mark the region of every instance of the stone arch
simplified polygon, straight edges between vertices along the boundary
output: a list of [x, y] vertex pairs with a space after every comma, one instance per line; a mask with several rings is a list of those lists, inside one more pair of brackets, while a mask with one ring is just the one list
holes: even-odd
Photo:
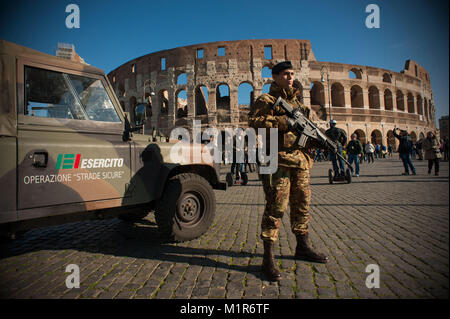
[[429, 120], [429, 113], [427, 100], [428, 99], [424, 98], [424, 108], [425, 118], [428, 122]]
[[376, 86], [372, 86], [370, 87], [369, 88], [369, 108], [372, 109], [380, 109], [380, 104], [379, 91], [377, 87]]
[[118, 85], [119, 95], [121, 97], [125, 97], [126, 93], [125, 95], [125, 88], [123, 82], [122, 82]]
[[230, 100], [230, 88], [228, 84], [223, 82], [220, 82], [216, 87], [216, 101], [217, 117], [217, 121], [221, 123], [227, 123], [231, 122], [230, 113], [231, 109]]
[[420, 132], [419, 136], [419, 140], [421, 140], [425, 138], [425, 134], [422, 132]]
[[393, 100], [392, 93], [389, 89], [385, 89], [384, 94], [384, 100], [385, 110], [393, 111]]
[[408, 113], [414, 113], [414, 97], [412, 93], [410, 92], [408, 92], [407, 97], [407, 103], [408, 109]]
[[388, 83], [392, 83], [391, 76], [389, 73], [384, 73], [383, 76], [382, 81]]
[[434, 117], [433, 116], [433, 107], [432, 102], [433, 101], [429, 100], [429, 115], [430, 121], [432, 121]]
[[395, 135], [394, 137], [393, 132], [392, 130], [388, 130], [387, 135], [387, 144], [390, 145], [394, 148], [395, 148], [396, 144]]
[[382, 134], [378, 129], [374, 129], [371, 133], [371, 141], [373, 145], [377, 144], [381, 145], [382, 143]]
[[250, 106], [253, 104], [254, 98], [254, 89], [253, 85], [249, 82], [248, 81], [244, 81], [239, 84], [238, 89], [238, 96], [239, 118], [239, 122], [247, 122], [248, 120], [248, 114], [250, 110]]
[[420, 94], [419, 93], [416, 97], [417, 103], [416, 101], [417, 112], [419, 115], [423, 115], [422, 98]]
[[186, 89], [184, 88], [179, 88], [181, 89], [177, 90], [175, 95], [176, 99], [176, 118], [182, 118], [187, 117], [188, 113], [187, 94]]
[[166, 115], [168, 114], [169, 106], [168, 91], [165, 89], [161, 89], [158, 93], [158, 98], [160, 105], [159, 104], [160, 110], [160, 114], [162, 115]]
[[356, 68], [352, 68], [349, 72], [349, 78], [352, 79], [362, 79], [362, 73], [361, 69]]
[[430, 122], [433, 118], [433, 113], [432, 104], [431, 100], [428, 100], [429, 114], [429, 116]]
[[342, 84], [338, 82], [331, 84], [331, 103], [333, 107], [345, 107], [345, 101], [344, 88]]
[[208, 107], [208, 90], [206, 86], [202, 84], [201, 84], [196, 87], [194, 92], [195, 96], [195, 116], [199, 116], [202, 122], [203, 123], [205, 119], [207, 123]]
[[351, 107], [354, 108], [363, 108], [364, 104], [363, 97], [363, 93], [362, 88], [358, 85], [353, 85], [351, 88], [350, 92], [351, 98]]
[[359, 129], [357, 129], [352, 133], [355, 134], [356, 134], [358, 140], [362, 143], [366, 143], [366, 136], [363, 130]]
[[311, 105], [318, 105], [323, 106], [325, 103], [325, 95], [323, 83], [316, 81], [312, 83], [311, 84], [310, 94], [311, 100]]
[[404, 95], [402, 91], [401, 90], [397, 90], [396, 95], [396, 100], [397, 110], [402, 111], [404, 111], [405, 110]]
[[251, 82], [248, 81], [244, 81], [239, 84], [238, 89], [238, 102], [239, 108], [242, 104], [243, 105], [251, 106], [253, 104], [254, 100], [254, 88]]
[[262, 87], [262, 92], [263, 94], [268, 93], [269, 93], [270, 89], [271, 83], [265, 83]]
[[261, 70], [261, 77], [262, 79], [267, 78], [272, 78], [272, 73], [271, 68], [268, 65], [264, 66]]
[[413, 131], [411, 131], [409, 135], [410, 135], [412, 142], [415, 143], [417, 142], [417, 136], [415, 132]]
[[136, 109], [137, 104], [137, 100], [135, 96], [131, 96], [129, 100], [129, 110], [128, 108], [130, 115], [130, 121], [134, 121], [135, 107]]
[[187, 74], [185, 72], [181, 72], [183, 73], [178, 74], [177, 79], [177, 85], [187, 85]]

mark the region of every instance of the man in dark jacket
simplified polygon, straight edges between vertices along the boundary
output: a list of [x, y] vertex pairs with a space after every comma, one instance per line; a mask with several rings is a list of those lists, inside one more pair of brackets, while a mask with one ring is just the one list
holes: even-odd
[[352, 163], [355, 162], [355, 177], [359, 177], [360, 166], [359, 165], [359, 155], [363, 153], [363, 149], [361, 143], [357, 138], [357, 134], [352, 134], [351, 136], [351, 140], [348, 144], [347, 146], [348, 160], [350, 164], [354, 164]]
[[[330, 127], [325, 133], [329, 138], [337, 144], [339, 154], [342, 155], [342, 149], [345, 144], [347, 140], [347, 136], [344, 130], [340, 129], [341, 128], [336, 127], [336, 121], [331, 119], [330, 123]], [[331, 153], [331, 160], [333, 165], [333, 169], [336, 176], [341, 175], [345, 175], [345, 167], [344, 162], [339, 156], [339, 159], [335, 153]], [[339, 167], [337, 166], [339, 162]]]
[[[401, 174], [404, 175], [409, 175], [409, 168], [411, 169], [412, 175], [416, 175], [415, 167], [414, 166], [411, 159], [411, 153], [413, 146], [413, 145], [412, 141], [407, 132], [407, 131], [398, 129], [398, 128], [393, 129], [393, 134], [399, 141], [400, 142], [398, 150], [399, 154], [404, 166], [405, 170], [405, 172]], [[400, 135], [395, 132], [398, 130], [400, 130]]]

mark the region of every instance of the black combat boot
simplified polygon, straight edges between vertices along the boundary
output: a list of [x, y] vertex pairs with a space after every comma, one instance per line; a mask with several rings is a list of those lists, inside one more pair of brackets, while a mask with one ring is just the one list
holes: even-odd
[[263, 241], [264, 245], [264, 251], [262, 267], [262, 272], [268, 277], [270, 281], [277, 281], [281, 279], [281, 274], [277, 267], [276, 267], [274, 259], [273, 246], [273, 242], [267, 241]]
[[309, 245], [308, 237], [308, 233], [303, 235], [296, 235], [297, 241], [297, 245], [294, 257], [296, 259], [313, 262], [322, 263], [327, 263], [328, 259], [328, 257], [323, 254], [314, 252]]

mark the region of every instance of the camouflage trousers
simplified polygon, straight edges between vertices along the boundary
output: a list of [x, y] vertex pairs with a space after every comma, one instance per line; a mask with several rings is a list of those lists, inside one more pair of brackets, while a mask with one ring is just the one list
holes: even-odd
[[311, 198], [310, 181], [310, 177], [309, 170], [300, 170], [297, 168], [279, 167], [277, 172], [272, 175], [261, 175], [264, 193], [265, 193], [266, 205], [261, 224], [261, 238], [265, 241], [277, 241], [282, 217], [290, 204], [290, 217], [291, 229], [294, 234], [307, 234], [308, 230], [310, 198]]

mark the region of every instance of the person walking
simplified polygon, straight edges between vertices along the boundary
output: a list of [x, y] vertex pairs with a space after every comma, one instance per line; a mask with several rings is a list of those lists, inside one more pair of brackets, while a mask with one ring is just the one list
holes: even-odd
[[[263, 242], [264, 251], [262, 265], [262, 272], [272, 281], [281, 280], [281, 274], [274, 260], [274, 242], [278, 239], [279, 229], [283, 215], [290, 205], [290, 220], [291, 230], [295, 235], [297, 242], [294, 259], [323, 263], [327, 263], [328, 257], [323, 254], [314, 251], [310, 246], [308, 237], [309, 209], [311, 197], [310, 176], [310, 170], [313, 164], [313, 160], [307, 153], [307, 148], [299, 146], [295, 141], [299, 138], [292, 131], [285, 112], [280, 106], [274, 110], [273, 106], [279, 96], [285, 99], [294, 109], [298, 109], [310, 119], [310, 109], [298, 101], [298, 90], [293, 87], [294, 79], [294, 69], [290, 61], [286, 61], [276, 64], [272, 69], [273, 80], [268, 94], [264, 94], [258, 97], [251, 109], [248, 120], [249, 127], [255, 128], [278, 128], [278, 168], [275, 173], [261, 175], [266, 204], [261, 223], [261, 238]], [[267, 139], [266, 146], [271, 145]]]
[[434, 164], [434, 168], [435, 174], [437, 177], [439, 174], [439, 161], [442, 156], [439, 148], [440, 144], [435, 135], [433, 132], [429, 131], [426, 138], [424, 140], [423, 138], [422, 147], [425, 153], [424, 158], [426, 160], [428, 160], [428, 174], [431, 174], [432, 169]]
[[348, 162], [352, 165], [354, 161], [355, 165], [355, 172], [354, 177], [359, 177], [360, 168], [359, 163], [359, 155], [363, 153], [363, 149], [361, 143], [357, 138], [357, 134], [352, 134], [351, 136], [351, 140], [348, 144], [347, 146], [348, 158]]
[[362, 142], [363, 152], [363, 153], [360, 157], [360, 163], [362, 163], [366, 161], [367, 161], [366, 145], [368, 145], [364, 142]]
[[369, 164], [372, 160], [372, 163], [374, 163], [374, 156], [375, 148], [371, 142], [369, 140], [365, 147], [365, 151], [367, 156], [367, 160]]
[[[411, 154], [413, 146], [413, 144], [406, 130], [400, 130], [399, 128], [395, 128], [393, 131], [394, 137], [398, 139], [399, 141], [399, 147], [398, 149], [399, 155], [403, 163], [405, 171], [401, 174], [404, 175], [410, 175], [409, 170], [410, 169], [413, 175], [416, 175], [416, 171], [411, 159]], [[400, 131], [400, 135], [396, 133], [397, 130]]]
[[388, 156], [391, 157], [392, 157], [393, 153], [393, 147], [390, 143], [388, 146]]
[[[332, 141], [336, 143], [337, 147], [337, 153], [342, 156], [343, 147], [347, 141], [347, 136], [344, 130], [336, 127], [337, 122], [333, 118], [330, 122], [330, 127], [325, 133]], [[335, 176], [345, 176], [345, 166], [344, 162], [341, 157], [338, 157], [335, 153], [331, 153], [331, 159]]]
[[381, 148], [380, 150], [380, 145], [377, 143], [375, 146], [375, 157], [376, 159], [381, 158], [380, 154]]
[[387, 147], [382, 144], [384, 143], [381, 143], [380, 146], [380, 158], [385, 158], [387, 153]]

